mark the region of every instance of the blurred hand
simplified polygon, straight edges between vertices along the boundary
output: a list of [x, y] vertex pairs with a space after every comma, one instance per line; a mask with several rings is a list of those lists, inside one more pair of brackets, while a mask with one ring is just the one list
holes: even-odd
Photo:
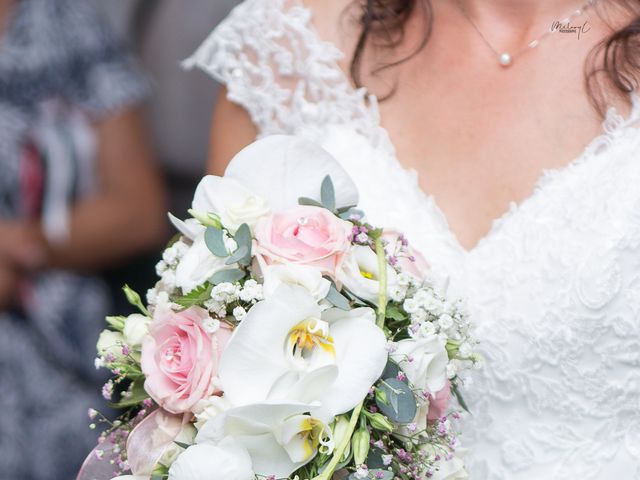
[[18, 296], [20, 276], [15, 268], [4, 262], [0, 262], [0, 311], [4, 310], [18, 303]]
[[46, 248], [38, 229], [32, 222], [16, 221], [0, 221], [0, 268], [19, 269], [32, 270], [40, 267], [44, 264], [46, 256]]

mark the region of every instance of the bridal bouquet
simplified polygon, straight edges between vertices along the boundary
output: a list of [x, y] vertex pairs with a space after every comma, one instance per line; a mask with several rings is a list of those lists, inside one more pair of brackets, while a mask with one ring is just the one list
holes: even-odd
[[97, 365], [114, 373], [103, 389], [104, 396], [126, 412], [113, 424], [91, 409], [92, 429], [99, 423], [107, 426], [79, 474], [79, 479], [191, 480], [362, 479], [467, 479], [459, 453], [452, 396], [464, 409], [459, 372], [475, 364], [474, 343], [463, 307], [429, 281], [427, 265], [401, 234], [370, 226], [357, 208], [358, 193], [351, 179], [328, 153], [316, 145], [294, 137], [270, 136], [251, 145], [235, 156], [223, 177], [206, 176], [196, 189], [189, 220], [171, 219], [181, 234], [169, 245], [157, 267], [160, 280], [147, 294], [146, 306], [138, 294], [125, 287], [127, 298], [141, 312], [127, 317], [108, 317], [109, 328], [99, 336]]

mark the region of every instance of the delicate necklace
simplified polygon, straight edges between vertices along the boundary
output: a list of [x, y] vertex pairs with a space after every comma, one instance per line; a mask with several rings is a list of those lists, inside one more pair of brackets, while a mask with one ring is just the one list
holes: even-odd
[[[523, 48], [513, 54], [505, 51], [501, 53], [496, 50], [483, 34], [465, 9], [460, 0], [456, 0], [457, 5], [463, 14], [490, 50], [496, 55], [499, 65], [506, 67], [510, 66], [516, 58], [529, 51], [535, 48], [546, 38], [559, 29], [551, 28], [537, 38], [532, 40]], [[598, 0], [589, 0], [559, 23], [567, 25], [574, 19], [582, 15], [595, 4]]]

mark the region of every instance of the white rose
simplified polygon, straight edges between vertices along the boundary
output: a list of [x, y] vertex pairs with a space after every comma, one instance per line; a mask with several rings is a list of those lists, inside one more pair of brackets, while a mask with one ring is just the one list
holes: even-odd
[[210, 420], [222, 413], [230, 409], [231, 405], [224, 396], [213, 396], [207, 399], [199, 401], [192, 410], [196, 417], [195, 427], [199, 430]]
[[125, 321], [123, 332], [125, 343], [131, 347], [140, 347], [144, 338], [149, 334], [149, 326], [152, 320], [148, 317], [140, 314], [131, 314]]
[[[379, 274], [378, 259], [376, 254], [370, 247], [356, 245], [348, 252], [344, 262], [337, 273], [337, 280], [358, 297], [377, 305], [379, 292]], [[393, 268], [387, 267], [387, 295], [393, 298], [393, 293], [397, 284], [397, 274]]]
[[104, 330], [100, 335], [97, 344], [97, 351], [100, 356], [105, 356], [112, 355], [116, 359], [123, 358], [122, 348], [125, 343], [124, 337], [120, 332], [116, 332], [109, 330]]
[[218, 215], [223, 226], [233, 234], [244, 223], [248, 224], [252, 231], [259, 218], [270, 213], [270, 209], [267, 203], [259, 196], [254, 194], [235, 180], [228, 178], [215, 177], [210, 175], [203, 178], [196, 190], [192, 206], [195, 211], [204, 214], [212, 213]]
[[182, 289], [185, 294], [202, 285], [208, 280], [217, 272], [226, 269], [235, 268], [235, 265], [229, 266], [225, 265], [225, 259], [216, 256], [210, 251], [206, 245], [204, 237], [204, 231], [197, 236], [189, 249], [179, 263], [175, 272], [175, 284]]
[[285, 284], [301, 286], [318, 302], [326, 297], [329, 291], [331, 284], [327, 279], [323, 278], [321, 273], [318, 269], [309, 266], [288, 264], [290, 265], [274, 265], [262, 267], [263, 282], [263, 294], [265, 298], [270, 298], [280, 285]]
[[169, 480], [255, 480], [255, 475], [252, 469], [252, 461], [246, 449], [241, 445], [231, 438], [227, 437], [214, 446], [209, 444], [199, 444], [190, 447], [181, 454], [171, 466], [169, 472]]
[[409, 339], [398, 341], [396, 351], [390, 355], [393, 360], [397, 362], [415, 388], [435, 393], [443, 389], [446, 383], [447, 375], [448, 355], [445, 346], [445, 342], [436, 336], [432, 336], [427, 338]]

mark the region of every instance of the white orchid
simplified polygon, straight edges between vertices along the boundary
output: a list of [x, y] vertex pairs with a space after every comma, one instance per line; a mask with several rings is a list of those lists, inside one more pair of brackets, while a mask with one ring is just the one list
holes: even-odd
[[[337, 280], [343, 284], [346, 288], [357, 296], [376, 305], [378, 304], [378, 298], [380, 287], [380, 272], [377, 254], [370, 247], [356, 245], [350, 250], [337, 274]], [[392, 293], [397, 285], [397, 273], [393, 268], [387, 265], [386, 271], [387, 281], [387, 293], [388, 297], [392, 297]]]
[[[210, 214], [216, 215], [224, 227], [232, 233], [243, 223], [247, 223], [251, 229], [259, 218], [273, 211], [277, 211], [296, 206], [300, 196], [320, 200], [321, 181], [329, 174], [334, 185], [337, 206], [350, 206], [358, 204], [358, 191], [352, 179], [331, 155], [315, 143], [298, 137], [281, 135], [273, 135], [257, 141], [246, 147], [232, 159], [223, 177], [205, 176], [196, 189], [192, 204], [192, 210], [199, 218], [205, 218]], [[186, 237], [193, 240], [204, 231], [204, 226], [195, 219], [181, 220], [170, 214], [171, 223]]]
[[381, 375], [387, 360], [386, 342], [384, 334], [375, 324], [375, 315], [372, 309], [360, 308], [346, 312], [334, 308], [323, 313], [313, 297], [303, 288], [282, 284], [270, 298], [256, 304], [236, 329], [221, 358], [218, 373], [226, 397], [234, 405], [243, 405], [265, 401], [321, 402], [314, 413], [328, 420], [355, 407], [366, 395], [370, 387]]
[[[263, 403], [239, 407], [226, 412], [207, 422], [197, 435], [196, 440], [197, 444], [219, 445], [230, 438], [246, 449], [251, 459], [254, 472], [261, 476], [275, 475], [276, 478], [287, 478], [291, 473], [312, 460], [319, 451], [328, 455], [333, 449], [333, 441], [331, 431], [325, 423], [307, 413], [313, 409], [313, 405], [303, 404], [269, 404]], [[218, 478], [212, 474], [211, 479]]]
[[334, 185], [336, 197], [336, 206], [341, 207], [358, 205], [358, 191], [353, 181], [332, 155], [317, 144], [300, 137], [280, 135], [272, 135], [259, 140], [246, 147], [233, 158], [225, 172], [225, 177], [236, 180], [250, 191], [264, 199], [273, 211], [279, 211], [297, 205], [299, 197], [306, 197], [319, 201], [322, 179], [329, 174]]
[[232, 438], [225, 438], [215, 444], [198, 444], [190, 447], [180, 455], [170, 468], [169, 473], [169, 480], [254, 480], [255, 476], [252, 466], [252, 462], [248, 452], [241, 444]]
[[447, 379], [448, 354], [445, 345], [445, 341], [436, 335], [432, 335], [426, 338], [408, 339], [402, 340], [396, 343], [396, 348], [390, 356], [398, 364], [414, 387], [435, 394], [445, 387]]

